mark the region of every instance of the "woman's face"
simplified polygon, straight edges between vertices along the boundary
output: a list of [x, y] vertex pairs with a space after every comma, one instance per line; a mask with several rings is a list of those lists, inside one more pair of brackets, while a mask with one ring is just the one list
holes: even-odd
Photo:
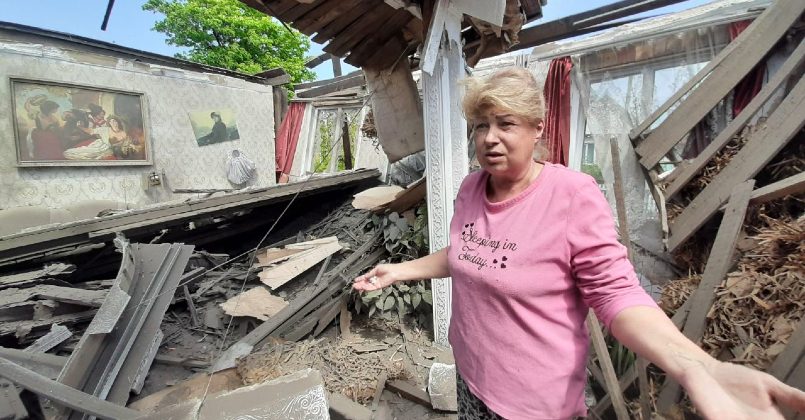
[[489, 109], [478, 120], [473, 122], [475, 149], [477, 158], [481, 166], [493, 176], [505, 178], [514, 178], [519, 176], [530, 168], [535, 145], [542, 132], [543, 126], [540, 122], [536, 127], [523, 118], [497, 109]]

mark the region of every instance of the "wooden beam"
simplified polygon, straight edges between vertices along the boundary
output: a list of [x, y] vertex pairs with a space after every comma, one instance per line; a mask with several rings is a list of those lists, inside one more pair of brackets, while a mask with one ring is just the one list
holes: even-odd
[[805, 172], [800, 173], [792, 176], [753, 191], [750, 203], [755, 204], [763, 203], [787, 196], [801, 194], [805, 192]]
[[35, 372], [18, 365], [0, 356], [0, 376], [9, 380], [24, 388], [66, 407], [104, 419], [114, 420], [119, 419], [133, 419], [141, 416], [140, 412], [105, 401], [50, 379]]
[[682, 165], [675, 170], [673, 181], [665, 189], [665, 199], [670, 199], [684, 187], [733, 137], [739, 133], [755, 114], [781, 85], [792, 76], [797, 77], [805, 60], [805, 41], [801, 41], [799, 45], [769, 81], [741, 112], [735, 119], [731, 121], [701, 153], [689, 162]]
[[325, 79], [297, 84], [295, 85], [295, 89], [299, 90], [303, 90], [326, 85], [347, 79], [353, 77], [357, 75], [362, 74], [362, 70], [357, 70], [348, 74], [341, 76], [334, 77], [330, 79]]
[[675, 146], [689, 130], [703, 118], [773, 47], [805, 10], [805, 2], [798, 0], [779, 0], [771, 5], [745, 30], [667, 101], [629, 134], [634, 141], [684, 95], [696, 87], [682, 103], [669, 114], [667, 118], [638, 145], [636, 150], [642, 157], [640, 163], [648, 169], [653, 168], [671, 148]]
[[331, 1], [321, 5], [312, 11], [303, 16], [294, 23], [294, 27], [301, 32], [309, 36], [316, 32], [335, 19], [343, 13], [347, 13], [352, 8], [357, 5], [360, 0], [346, 0], [342, 1]]
[[[754, 186], [754, 180], [749, 180], [738, 185], [731, 194], [727, 208], [713, 244], [699, 286], [691, 296], [691, 310], [684, 325], [683, 332], [691, 341], [698, 343], [704, 335], [707, 314], [712, 306], [716, 295], [716, 290], [734, 264], [734, 258], [735, 244], [742, 228], [751, 194]], [[681, 393], [681, 387], [669, 378], [664, 387], [660, 392], [658, 400], [658, 408], [661, 413], [666, 413], [669, 408], [676, 403]]]
[[324, 53], [320, 55], [309, 60], [305, 62], [305, 67], [308, 68], [313, 68], [318, 66], [326, 61], [330, 60], [331, 54], [327, 53]]
[[410, 21], [414, 19], [414, 16], [404, 9], [395, 9], [391, 18], [386, 21], [379, 30], [368, 36], [352, 49], [349, 55], [350, 61], [355, 65], [359, 65], [378, 51], [382, 49], [386, 42], [393, 37], [398, 35], [403, 27]]
[[361, 18], [360, 25], [352, 25], [342, 33], [337, 36], [322, 49], [337, 56], [343, 56], [361, 41], [382, 28], [394, 15], [398, 11], [382, 2], [379, 6], [371, 10]]
[[[621, 241], [627, 250], [627, 256], [634, 266], [634, 251], [630, 237], [623, 183], [620, 152], [617, 137], [610, 137], [611, 156], [613, 167], [614, 189], [619, 230]], [[650, 395], [647, 371], [648, 363], [645, 358], [638, 356], [635, 362], [637, 367], [639, 391], [639, 400], [643, 418], [650, 419], [651, 411], [649, 399]]]
[[362, 86], [366, 83], [362, 73], [350, 73], [354, 75], [329, 84], [316, 87], [306, 90], [297, 92], [296, 96], [299, 98], [310, 98], [317, 97], [331, 93], [355, 87]]
[[312, 41], [322, 44], [342, 33], [347, 28], [360, 19], [369, 11], [381, 4], [383, 0], [362, 0], [354, 7], [348, 11], [342, 13], [336, 18], [322, 28], [313, 36]]
[[668, 240], [668, 250], [673, 251], [694, 233], [717, 212], [722, 203], [728, 198], [731, 191], [736, 185], [753, 177], [772, 159], [805, 124], [805, 79], [802, 78], [769, 118], [762, 128], [752, 133], [751, 137], [744, 146], [725, 168], [721, 170], [705, 189], [697, 196], [675, 220], [671, 227], [671, 235]]
[[204, 214], [212, 214], [234, 208], [248, 208], [288, 199], [298, 193], [300, 197], [309, 196], [311, 191], [320, 191], [349, 186], [353, 183], [379, 176], [377, 170], [359, 170], [353, 172], [334, 175], [312, 180], [242, 191], [222, 196], [171, 204], [153, 208], [136, 210], [121, 214], [84, 221], [69, 223], [30, 232], [0, 237], [0, 265], [6, 261], [13, 260], [14, 256], [29, 251], [31, 247], [41, 251], [57, 246], [54, 242], [66, 241], [75, 242], [86, 240], [90, 234], [106, 230], [112, 234], [116, 231], [125, 231], [143, 224], [148, 225], [179, 220]]
[[330, 58], [332, 63], [333, 73], [334, 77], [342, 76], [342, 71], [340, 57], [333, 55], [332, 54]]
[[603, 372], [606, 387], [612, 400], [616, 415], [618, 420], [627, 420], [630, 418], [626, 407], [622, 391], [620, 389], [619, 383], [612, 364], [608, 350], [598, 319], [592, 311], [588, 311], [587, 326], [590, 333], [591, 340]]
[[287, 23], [292, 23], [301, 17], [314, 9], [318, 6], [322, 4], [328, 0], [315, 0], [315, 1], [303, 3], [301, 2], [297, 3], [294, 7], [281, 14], [281, 20]]

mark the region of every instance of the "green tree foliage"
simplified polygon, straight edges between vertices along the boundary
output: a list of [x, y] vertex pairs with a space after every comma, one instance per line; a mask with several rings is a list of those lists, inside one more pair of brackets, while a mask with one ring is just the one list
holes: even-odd
[[305, 67], [305, 55], [311, 44], [306, 36], [295, 30], [289, 31], [279, 22], [268, 16], [249, 7], [237, 0], [147, 0], [143, 6], [144, 10], [162, 14], [164, 18], [156, 23], [153, 29], [167, 35], [167, 44], [189, 48], [189, 52], [176, 54], [178, 58], [250, 74], [254, 74], [271, 68], [282, 67], [290, 76], [293, 84], [314, 78], [313, 72]]

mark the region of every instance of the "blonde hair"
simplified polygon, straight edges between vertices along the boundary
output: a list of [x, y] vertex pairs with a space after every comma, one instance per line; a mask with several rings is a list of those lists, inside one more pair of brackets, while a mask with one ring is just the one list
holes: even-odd
[[527, 69], [519, 67], [509, 67], [495, 72], [486, 77], [468, 77], [460, 82], [466, 88], [464, 97], [462, 101], [462, 110], [466, 119], [472, 121], [479, 119], [490, 109], [497, 109], [522, 118], [535, 126], [544, 120], [545, 110], [545, 102], [542, 90], [531, 73]]

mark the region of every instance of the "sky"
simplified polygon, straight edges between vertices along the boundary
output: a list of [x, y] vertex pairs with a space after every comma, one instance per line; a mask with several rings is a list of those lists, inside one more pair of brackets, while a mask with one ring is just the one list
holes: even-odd
[[[145, 2], [138, 0], [116, 0], [106, 31], [100, 30], [108, 0], [0, 0], [0, 20], [72, 34], [117, 44], [123, 46], [159, 54], [171, 56], [182, 49], [166, 44], [164, 35], [152, 30], [154, 23], [161, 19], [160, 15], [142, 10], [141, 5]], [[612, 3], [614, 0], [549, 0], [543, 11], [544, 17], [530, 25], [557, 19]], [[704, 4], [711, 0], [688, 0], [681, 3], [643, 14], [651, 15], [682, 10]], [[313, 69], [319, 80], [333, 77], [331, 63], [327, 61]], [[321, 54], [323, 45], [311, 42], [311, 48], [307, 55], [314, 57]], [[356, 69], [342, 61], [342, 72], [346, 74]]]

